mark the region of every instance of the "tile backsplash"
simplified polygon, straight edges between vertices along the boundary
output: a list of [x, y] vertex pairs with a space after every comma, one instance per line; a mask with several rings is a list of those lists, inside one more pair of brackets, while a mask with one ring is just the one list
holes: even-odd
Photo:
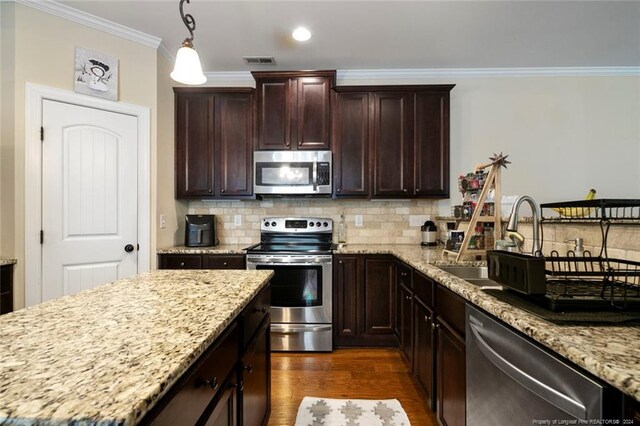
[[[345, 215], [347, 244], [420, 244], [421, 240], [420, 226], [411, 226], [412, 215], [415, 223], [424, 222], [426, 216], [435, 221], [437, 210], [437, 203], [431, 200], [382, 201], [321, 199], [279, 199], [236, 201], [193, 201], [189, 203], [189, 214], [216, 214], [217, 236], [221, 244], [253, 244], [258, 242], [260, 237], [260, 221], [263, 217], [274, 216], [307, 216], [327, 217], [333, 219], [336, 229], [341, 214]], [[355, 215], [362, 215], [363, 226], [355, 227]], [[234, 225], [234, 219], [237, 214], [241, 216], [241, 225]]]
[[[578, 237], [583, 238], [585, 250], [590, 251], [593, 256], [599, 255], [602, 245], [602, 232], [599, 224], [555, 224], [545, 223], [542, 227], [542, 251], [546, 256], [554, 249], [562, 256], [566, 254], [568, 250], [573, 250], [575, 245], [573, 241]], [[626, 259], [640, 262], [640, 227], [629, 225], [611, 225], [608, 235], [607, 242], [608, 257]], [[532, 223], [521, 223], [517, 229], [525, 238], [525, 249], [530, 250], [533, 233]]]

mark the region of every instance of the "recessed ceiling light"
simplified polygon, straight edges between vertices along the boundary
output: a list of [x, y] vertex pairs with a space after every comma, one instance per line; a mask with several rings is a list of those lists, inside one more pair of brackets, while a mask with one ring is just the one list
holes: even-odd
[[311, 32], [307, 29], [303, 27], [298, 27], [292, 32], [292, 36], [295, 40], [300, 41], [306, 41], [310, 39], [311, 37]]

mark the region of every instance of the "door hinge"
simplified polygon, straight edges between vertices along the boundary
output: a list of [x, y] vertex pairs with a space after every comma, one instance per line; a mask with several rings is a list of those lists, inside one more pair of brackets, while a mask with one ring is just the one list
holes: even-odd
[[41, 125], [40, 132], [40, 140], [43, 141], [44, 141], [44, 129]]
[[44, 231], [42, 230], [40, 230], [40, 244], [43, 244], [44, 240]]

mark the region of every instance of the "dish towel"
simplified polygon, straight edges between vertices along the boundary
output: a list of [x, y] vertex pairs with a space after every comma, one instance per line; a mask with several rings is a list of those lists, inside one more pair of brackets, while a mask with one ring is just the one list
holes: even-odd
[[295, 426], [411, 426], [408, 418], [400, 403], [397, 399], [381, 400], [337, 399], [305, 397], [298, 408]]

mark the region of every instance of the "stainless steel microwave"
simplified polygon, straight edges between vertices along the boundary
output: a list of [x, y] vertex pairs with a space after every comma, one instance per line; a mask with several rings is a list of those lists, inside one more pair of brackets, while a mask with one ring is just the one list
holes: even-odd
[[332, 191], [332, 158], [331, 151], [255, 151], [254, 156], [254, 193], [258, 195], [330, 195]]

